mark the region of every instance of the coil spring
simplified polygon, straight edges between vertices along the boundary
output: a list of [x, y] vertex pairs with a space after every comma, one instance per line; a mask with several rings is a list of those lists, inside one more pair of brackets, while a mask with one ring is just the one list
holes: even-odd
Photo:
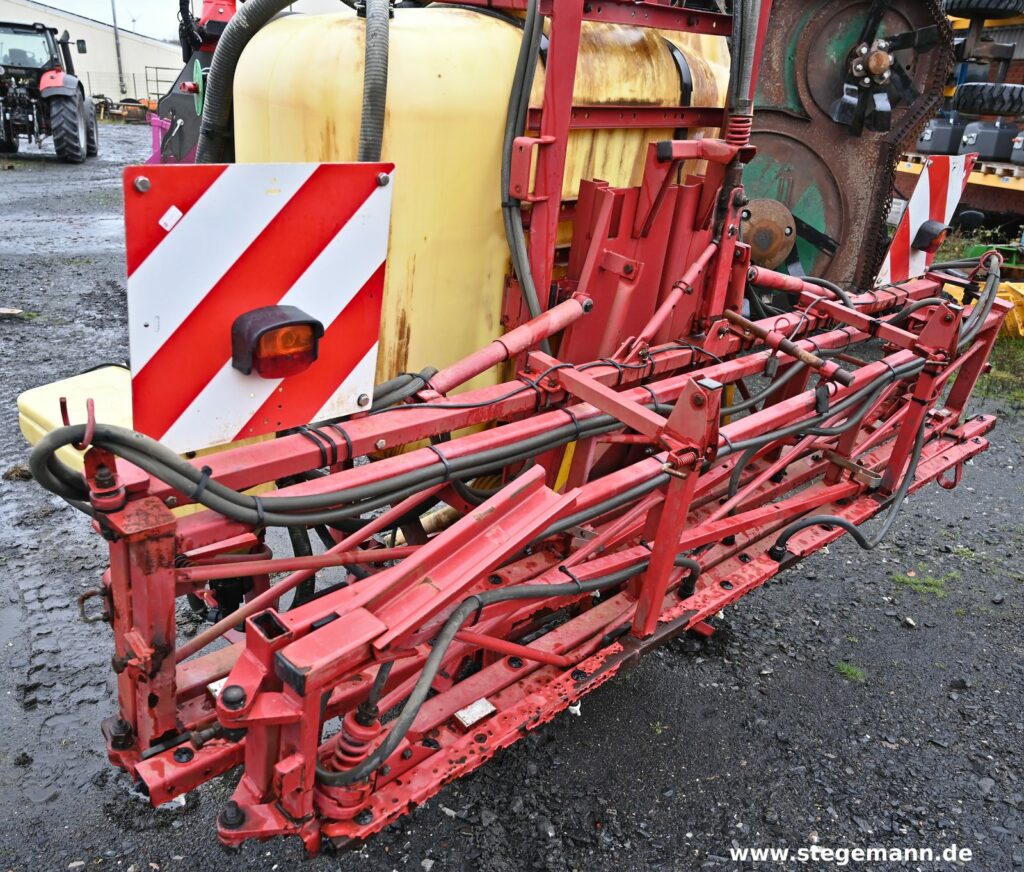
[[753, 121], [753, 116], [749, 115], [731, 115], [728, 121], [728, 125], [725, 139], [728, 144], [741, 148], [749, 145], [751, 136]]

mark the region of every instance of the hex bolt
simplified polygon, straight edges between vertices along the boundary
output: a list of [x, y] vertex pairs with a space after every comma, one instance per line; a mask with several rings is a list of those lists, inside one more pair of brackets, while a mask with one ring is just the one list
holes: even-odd
[[172, 757], [177, 763], [189, 763], [194, 757], [194, 753], [192, 749], [187, 747], [179, 747], [174, 750]]
[[501, 576], [497, 574], [491, 574], [488, 578], [488, 582], [493, 585], [499, 585], [503, 583], [503, 580]]
[[373, 815], [372, 811], [368, 809], [365, 809], [355, 816], [355, 822], [360, 825], [363, 826], [370, 824], [373, 819]]
[[523, 661], [521, 658], [514, 656], [508, 658], [508, 664], [511, 668], [516, 669], [520, 669], [523, 665]]
[[168, 496], [165, 500], [165, 505], [169, 508], [174, 508], [177, 506], [178, 502], [177, 498], [174, 496]]
[[224, 688], [219, 696], [226, 709], [235, 710], [242, 708], [246, 702], [246, 694], [243, 688], [238, 685], [231, 685]]
[[245, 812], [241, 809], [236, 801], [230, 799], [221, 812], [218, 819], [221, 826], [227, 829], [239, 829], [245, 822], [246, 817]]
[[118, 718], [113, 725], [110, 732], [111, 748], [118, 750], [124, 750], [132, 746], [133, 740], [133, 734], [131, 726], [124, 719]]
[[149, 178], [145, 176], [137, 176], [133, 183], [133, 186], [138, 193], [147, 193], [151, 188], [151, 182]]
[[376, 441], [375, 446], [376, 450], [383, 450], [387, 444], [385, 439], [381, 438]]
[[623, 267], [623, 271], [625, 275], [632, 275], [634, 271], [634, 266], [631, 264], [627, 264]]
[[115, 484], [115, 478], [111, 470], [105, 465], [99, 465], [96, 471], [95, 481], [98, 488], [105, 490], [112, 488]]
[[390, 182], [390, 176], [386, 173], [378, 173], [377, 182], [379, 186], [383, 187], [387, 186]]
[[357, 399], [357, 406], [364, 407], [370, 403], [370, 396], [364, 393], [359, 395]]
[[593, 300], [588, 298], [582, 302], [582, 309], [584, 313], [588, 313], [593, 310], [594, 305]]
[[402, 751], [400, 756], [404, 760], [408, 760], [412, 758], [413, 754], [413, 749], [407, 748]]

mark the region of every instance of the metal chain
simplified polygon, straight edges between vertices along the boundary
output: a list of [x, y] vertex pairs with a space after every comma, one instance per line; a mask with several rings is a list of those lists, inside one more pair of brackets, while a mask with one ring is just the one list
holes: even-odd
[[934, 22], [940, 26], [940, 42], [926, 55], [930, 60], [930, 71], [923, 90], [923, 96], [916, 101], [916, 107], [906, 113], [899, 127], [893, 130], [888, 138], [887, 152], [883, 154], [884, 175], [878, 186], [882, 199], [877, 208], [870, 211], [878, 220], [871, 257], [862, 261], [861, 273], [857, 278], [857, 287], [871, 287], [889, 249], [889, 239], [885, 224], [892, 207], [895, 181], [899, 163], [907, 148], [915, 143], [923, 127], [935, 114], [941, 105], [949, 72], [954, 62], [952, 31], [942, 25], [946, 20], [942, 0], [914, 0], [927, 8]]

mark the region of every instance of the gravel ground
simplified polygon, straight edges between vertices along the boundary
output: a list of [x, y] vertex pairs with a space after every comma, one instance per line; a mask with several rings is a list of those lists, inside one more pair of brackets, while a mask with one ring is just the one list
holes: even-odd
[[[891, 539], [868, 557], [845, 539], [727, 611], [711, 641], [679, 641], [583, 700], [581, 717], [563, 716], [384, 832], [359, 852], [313, 860], [302, 868], [390, 870], [671, 870], [773, 868], [731, 862], [731, 846], [943, 848], [953, 843], [974, 853], [968, 869], [1001, 872], [1024, 866], [1024, 666], [1020, 633], [1024, 577], [1018, 554], [1024, 540], [1021, 390], [1004, 376], [977, 405], [1003, 414], [990, 451], [972, 464], [955, 494], [933, 487], [911, 500]], [[59, 165], [48, 155], [19, 158], [0, 174], [0, 305], [22, 307], [28, 317], [0, 322], [0, 467], [10, 473], [0, 485], [0, 565], [10, 574], [0, 597], [0, 811], [0, 869], [228, 870], [288, 868], [302, 857], [296, 840], [248, 846], [237, 856], [220, 851], [212, 821], [229, 794], [231, 779], [203, 787], [175, 809], [151, 811], [105, 762], [98, 724], [113, 708], [109, 629], [79, 622], [73, 598], [96, 583], [106, 551], [81, 518], [17, 473], [27, 454], [16, 420], [15, 398], [23, 389], [126, 356], [119, 169], [148, 153], [148, 129], [104, 126], [101, 158], [81, 166]], [[858, 869], [949, 869], [950, 864], [850, 864]], [[789, 868], [835, 869], [825, 862]]]

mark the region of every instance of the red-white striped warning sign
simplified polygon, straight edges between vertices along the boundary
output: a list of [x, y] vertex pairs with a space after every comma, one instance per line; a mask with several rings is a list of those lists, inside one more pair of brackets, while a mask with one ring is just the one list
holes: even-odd
[[935, 221], [948, 226], [962, 196], [977, 156], [977, 154], [957, 156], [931, 156], [927, 158], [913, 193], [901, 218], [887, 254], [875, 283], [876, 287], [900, 282], [923, 275], [935, 258], [935, 253], [912, 248], [918, 232], [927, 221]]
[[[124, 174], [129, 326], [134, 427], [179, 451], [195, 450], [358, 411], [360, 395], [372, 396], [391, 209], [391, 164], [242, 164], [129, 167]], [[271, 380], [232, 367], [231, 326], [241, 314], [275, 304], [295, 306], [324, 325], [318, 359], [301, 373]]]

